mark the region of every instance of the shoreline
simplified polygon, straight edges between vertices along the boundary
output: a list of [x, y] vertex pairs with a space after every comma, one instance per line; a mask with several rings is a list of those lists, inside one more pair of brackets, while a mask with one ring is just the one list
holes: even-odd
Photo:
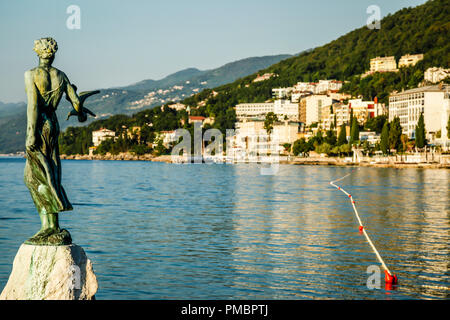
[[[445, 163], [432, 162], [428, 163], [406, 162], [398, 162], [394, 161], [378, 162], [374, 161], [370, 162], [365, 161], [359, 162], [344, 161], [344, 158], [330, 157], [311, 157], [309, 158], [293, 157], [292, 160], [280, 160], [279, 164], [297, 165], [338, 166], [342, 167], [349, 166], [388, 168], [420, 168], [443, 169], [450, 169], [450, 161], [446, 161]], [[61, 160], [98, 160], [121, 161], [144, 161], [157, 162], [174, 163], [171, 158], [171, 155], [154, 156], [149, 154], [139, 156], [126, 153], [122, 153], [117, 155], [67, 155], [60, 155]], [[249, 162], [238, 162], [248, 164]]]

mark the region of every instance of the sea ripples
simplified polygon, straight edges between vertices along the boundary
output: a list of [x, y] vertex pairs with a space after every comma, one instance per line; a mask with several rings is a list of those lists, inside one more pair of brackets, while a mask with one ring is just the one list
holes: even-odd
[[[75, 242], [83, 247], [93, 262], [99, 282], [98, 299], [285, 299], [445, 299], [449, 297], [450, 172], [446, 170], [361, 168], [340, 183], [354, 197], [367, 231], [390, 268], [399, 277], [399, 286], [394, 290], [368, 290], [366, 267], [379, 264], [366, 241], [358, 231], [356, 222], [349, 199], [329, 186], [329, 182], [350, 172], [351, 168], [302, 166], [281, 166], [276, 176], [261, 176], [257, 165], [177, 165], [147, 162], [105, 161], [63, 161], [63, 183], [75, 211], [61, 214], [61, 225], [69, 228]], [[0, 214], [0, 287], [6, 283], [15, 253], [22, 242], [37, 231], [40, 222], [22, 179], [24, 160], [2, 160], [0, 164], [0, 204], [3, 209]]]

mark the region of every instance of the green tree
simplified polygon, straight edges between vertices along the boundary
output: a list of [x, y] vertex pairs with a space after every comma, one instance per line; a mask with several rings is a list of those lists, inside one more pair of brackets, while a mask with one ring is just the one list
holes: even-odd
[[408, 147], [407, 147], [409, 139], [407, 135], [406, 134], [402, 134], [401, 137], [401, 144], [399, 146], [400, 151], [402, 152], [406, 152]]
[[339, 150], [340, 154], [342, 154], [349, 155], [352, 151], [351, 146], [349, 144], [345, 144], [340, 146], [339, 145]]
[[130, 148], [130, 151], [137, 155], [143, 155], [149, 153], [151, 153], [152, 149], [149, 147], [145, 145], [135, 145]]
[[155, 147], [154, 151], [156, 156], [159, 156], [165, 154], [167, 151], [166, 147], [163, 144], [162, 140], [159, 140], [156, 147]]
[[290, 152], [291, 148], [292, 145], [289, 143], [284, 143], [283, 146], [286, 152]]
[[301, 139], [295, 141], [293, 145], [292, 150], [293, 154], [297, 156], [300, 155], [304, 156], [308, 154], [311, 150], [310, 146], [311, 145], [306, 142], [305, 138], [301, 138]]
[[426, 143], [425, 136], [425, 130], [424, 117], [422, 112], [419, 118], [418, 123], [415, 129], [415, 143], [418, 148], [422, 148], [424, 147]]
[[381, 134], [380, 148], [383, 154], [385, 155], [389, 154], [389, 123], [387, 120], [384, 124]]
[[358, 140], [359, 142], [359, 125], [356, 117], [353, 117], [353, 119], [351, 127], [350, 140], [350, 144], [355, 144]]
[[368, 130], [373, 131], [379, 134], [381, 133], [385, 122], [387, 121], [387, 116], [385, 115], [381, 115], [376, 117], [367, 119], [367, 120], [364, 127]]
[[330, 144], [331, 146], [335, 146], [337, 142], [337, 139], [336, 134], [334, 130], [327, 130], [325, 139], [324, 139], [326, 143]]
[[276, 121], [278, 121], [278, 117], [272, 112], [270, 112], [266, 114], [266, 115], [264, 123], [264, 128], [269, 136], [269, 138], [273, 130], [273, 126]]
[[399, 117], [395, 117], [390, 125], [389, 134], [389, 148], [398, 150], [399, 146], [401, 143], [402, 128], [401, 126]]
[[447, 128], [446, 126], [447, 130], [447, 138], [450, 139], [450, 117], [449, 115], [448, 123], [447, 124]]
[[347, 144], [346, 133], [346, 125], [344, 124], [342, 124], [340, 130], [337, 141], [337, 145], [340, 146], [346, 144]]
[[366, 140], [363, 144], [363, 150], [367, 153], [369, 154], [372, 150], [374, 148], [372, 148], [370, 143], [368, 143], [370, 142]]
[[332, 146], [326, 142], [320, 145], [315, 148], [315, 151], [320, 154], [324, 153], [328, 155], [332, 152]]

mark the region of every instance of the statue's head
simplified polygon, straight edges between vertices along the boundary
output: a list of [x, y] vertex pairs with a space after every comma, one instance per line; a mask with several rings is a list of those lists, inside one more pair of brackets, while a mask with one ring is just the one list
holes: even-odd
[[45, 38], [42, 38], [34, 41], [34, 46], [33, 50], [36, 52], [39, 57], [40, 58], [53, 60], [55, 54], [58, 49], [58, 47], [57, 43], [53, 38], [49, 37]]

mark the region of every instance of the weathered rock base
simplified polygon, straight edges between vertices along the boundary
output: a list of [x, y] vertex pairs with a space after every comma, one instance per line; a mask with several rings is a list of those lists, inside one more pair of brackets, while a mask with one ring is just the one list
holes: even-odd
[[0, 300], [88, 300], [95, 299], [95, 294], [98, 288], [98, 283], [94, 273], [92, 264], [81, 247], [74, 244], [63, 246], [42, 246], [22, 244], [18, 251], [13, 263], [13, 268], [8, 281], [0, 296]]

